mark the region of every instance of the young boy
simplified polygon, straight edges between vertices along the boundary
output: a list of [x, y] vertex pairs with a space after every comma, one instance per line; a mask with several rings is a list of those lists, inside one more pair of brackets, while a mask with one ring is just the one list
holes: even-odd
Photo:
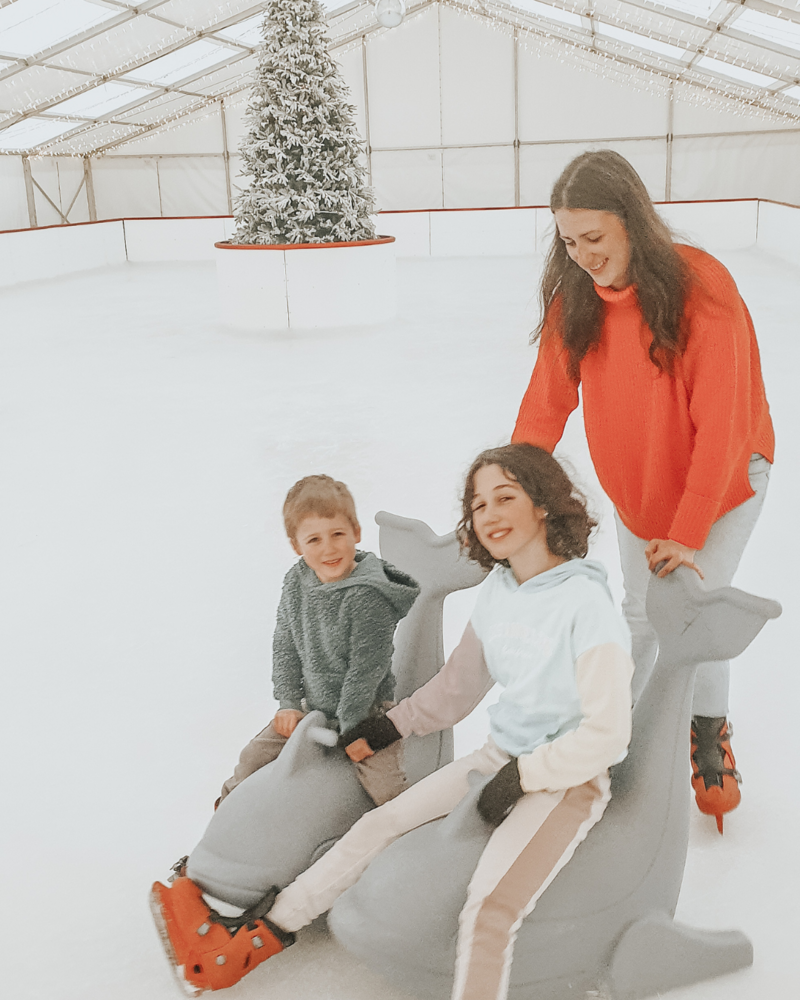
[[[280, 707], [271, 723], [245, 747], [232, 777], [224, 783], [218, 804], [242, 780], [276, 758], [306, 712], [319, 709], [342, 733], [390, 706], [395, 687], [391, 667], [394, 629], [411, 607], [420, 589], [412, 578], [371, 553], [356, 550], [361, 534], [353, 499], [346, 486], [323, 474], [303, 478], [290, 489], [283, 507], [284, 524], [293, 550], [301, 557], [285, 576], [273, 641], [273, 688]], [[378, 805], [402, 791], [405, 783], [399, 761], [384, 759], [380, 769], [369, 763], [358, 763], [359, 779]]]

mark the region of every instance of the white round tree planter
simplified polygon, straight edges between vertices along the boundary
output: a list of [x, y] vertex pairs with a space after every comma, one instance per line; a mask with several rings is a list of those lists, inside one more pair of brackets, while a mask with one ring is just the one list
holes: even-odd
[[222, 242], [215, 243], [217, 277], [223, 323], [240, 328], [265, 331], [378, 324], [394, 319], [396, 312], [395, 237], [380, 236], [373, 240], [344, 243], [272, 245], [245, 245]]

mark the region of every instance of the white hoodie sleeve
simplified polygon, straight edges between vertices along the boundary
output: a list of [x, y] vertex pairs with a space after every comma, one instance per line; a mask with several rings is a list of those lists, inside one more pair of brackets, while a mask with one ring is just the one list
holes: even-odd
[[464, 719], [481, 701], [494, 685], [485, 662], [482, 645], [472, 626], [469, 622], [460, 641], [445, 664], [431, 680], [386, 713], [403, 737], [414, 735], [421, 736], [447, 728]]
[[578, 786], [600, 774], [623, 756], [631, 737], [631, 681], [634, 665], [629, 653], [616, 643], [610, 642], [592, 647], [578, 657], [575, 664], [577, 684], [583, 719], [576, 729], [538, 747], [533, 752], [519, 756], [518, 763], [522, 788], [527, 792], [542, 790], [554, 791]]

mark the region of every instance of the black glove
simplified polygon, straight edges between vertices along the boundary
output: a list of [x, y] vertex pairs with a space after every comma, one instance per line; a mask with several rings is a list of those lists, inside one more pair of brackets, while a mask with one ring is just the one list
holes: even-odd
[[483, 788], [478, 799], [477, 808], [482, 818], [492, 825], [497, 827], [504, 820], [514, 805], [524, 794], [521, 784], [516, 758], [512, 758]]
[[340, 735], [338, 742], [339, 747], [345, 748], [359, 739], [364, 739], [372, 751], [376, 752], [401, 739], [401, 735], [391, 720], [383, 714], [373, 716], [369, 716], [345, 732]]

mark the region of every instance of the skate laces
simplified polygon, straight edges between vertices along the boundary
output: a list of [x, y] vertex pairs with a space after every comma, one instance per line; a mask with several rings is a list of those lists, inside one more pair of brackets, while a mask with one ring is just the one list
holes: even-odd
[[735, 767], [726, 766], [726, 756], [735, 765], [735, 760], [729, 743], [733, 730], [724, 717], [709, 717], [695, 716], [692, 720], [691, 732], [694, 745], [691, 757], [695, 770], [694, 778], [703, 778], [706, 788], [713, 786], [722, 787], [724, 776], [730, 776], [741, 784], [741, 775]]
[[170, 867], [173, 874], [168, 877], [168, 882], [170, 883], [174, 882], [177, 878], [185, 876], [186, 866], [190, 857], [187, 855], [180, 858]]
[[285, 948], [295, 942], [295, 935], [280, 928], [266, 916], [272, 908], [279, 891], [278, 886], [272, 886], [261, 899], [237, 916], [225, 916], [209, 906], [208, 920], [226, 928], [233, 937], [244, 926], [253, 931], [257, 925], [257, 921], [261, 921], [272, 933]]

